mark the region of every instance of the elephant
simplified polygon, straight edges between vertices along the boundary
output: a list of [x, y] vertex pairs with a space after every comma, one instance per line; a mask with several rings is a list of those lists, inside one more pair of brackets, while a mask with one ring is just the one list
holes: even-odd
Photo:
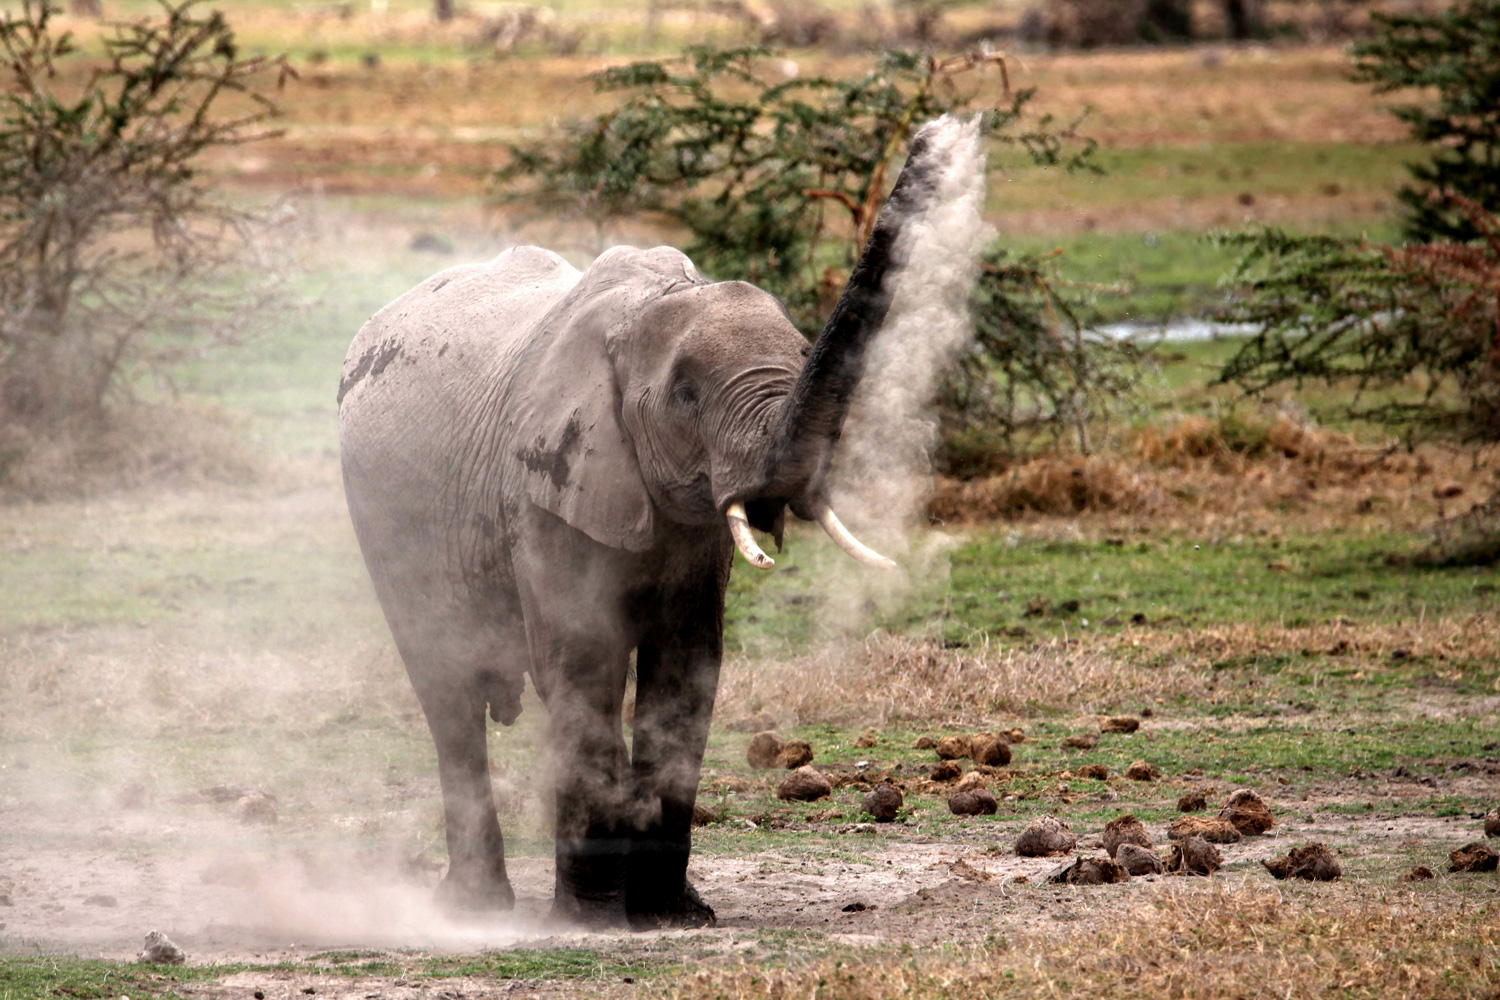
[[[750, 530], [770, 533], [780, 551], [786, 512], [821, 525], [843, 550], [871, 566], [894, 566], [847, 531], [829, 506], [829, 466], [872, 341], [891, 306], [887, 278], [898, 262], [903, 227], [933, 205], [950, 152], [954, 123], [943, 118], [922, 128], [823, 332], [809, 345], [779, 299], [749, 283], [705, 279], [685, 255], [672, 248], [607, 250], [582, 273], [548, 250], [516, 246], [487, 263], [457, 266], [432, 277], [376, 313], [354, 337], [338, 390], [342, 471], [349, 512], [374, 589], [436, 745], [449, 865], [436, 896], [449, 911], [505, 910], [514, 904], [489, 776], [485, 715], [507, 726], [518, 717], [526, 675], [547, 709], [556, 786], [554, 919], [573, 925], [646, 928], [713, 924], [714, 913], [687, 878], [693, 810], [722, 658], [725, 594], [735, 550], [758, 569], [774, 565]], [[628, 748], [621, 716], [633, 656], [636, 698]]]

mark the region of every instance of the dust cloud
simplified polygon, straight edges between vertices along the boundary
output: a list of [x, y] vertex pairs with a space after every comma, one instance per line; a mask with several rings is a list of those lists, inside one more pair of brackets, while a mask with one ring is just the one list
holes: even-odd
[[946, 150], [947, 162], [938, 179], [936, 200], [922, 217], [905, 220], [895, 252], [895, 267], [886, 280], [894, 298], [885, 326], [871, 348], [866, 373], [859, 386], [841, 438], [835, 475], [834, 506], [859, 537], [902, 564], [903, 573], [879, 573], [835, 563], [821, 568], [834, 574], [830, 611], [852, 625], [864, 619], [871, 602], [885, 607], [907, 595], [914, 583], [946, 573], [943, 536], [922, 530], [924, 502], [931, 488], [931, 455], [939, 428], [932, 400], [940, 377], [973, 341], [974, 332], [969, 303], [981, 252], [995, 234], [983, 220], [986, 167], [978, 120], [946, 116], [928, 125], [935, 150]]

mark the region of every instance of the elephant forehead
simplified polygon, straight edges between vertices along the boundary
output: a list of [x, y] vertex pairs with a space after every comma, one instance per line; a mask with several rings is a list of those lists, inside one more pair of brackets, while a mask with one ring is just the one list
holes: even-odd
[[653, 304], [644, 320], [652, 338], [676, 348], [678, 353], [690, 355], [705, 362], [739, 359], [748, 355], [789, 359], [798, 357], [808, 343], [790, 322], [780, 302], [767, 292], [743, 282], [723, 282], [669, 294]]

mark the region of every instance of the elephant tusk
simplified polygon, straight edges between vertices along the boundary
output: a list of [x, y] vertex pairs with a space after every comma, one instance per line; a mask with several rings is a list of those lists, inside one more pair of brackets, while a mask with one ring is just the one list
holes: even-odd
[[825, 504], [818, 507], [815, 513], [817, 522], [837, 545], [848, 555], [862, 564], [881, 569], [896, 569], [898, 564], [869, 548], [852, 535], [837, 517], [830, 507]]
[[727, 520], [735, 546], [750, 564], [759, 569], [770, 569], [775, 565], [774, 560], [761, 550], [752, 535], [744, 505], [738, 502], [730, 505], [726, 512]]

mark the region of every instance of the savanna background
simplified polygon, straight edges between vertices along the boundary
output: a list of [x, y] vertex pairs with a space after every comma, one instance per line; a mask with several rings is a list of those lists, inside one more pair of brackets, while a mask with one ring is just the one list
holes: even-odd
[[[1496, 465], [1500, 281], [1495, 109], [1500, 13], [1493, 3], [829, 0], [825, 4], [562, 0], [534, 5], [435, 0], [227, 0], [195, 6], [208, 62], [148, 65], [113, 106], [147, 123], [127, 167], [105, 155], [119, 136], [78, 112], [120, 23], [160, 22], [174, 10], [140, 0], [79, 0], [48, 23], [78, 49], [10, 59], [0, 175], [0, 780], [0, 997], [393, 996], [965, 997], [970, 996], [1493, 997], [1500, 993], [1500, 882], [1451, 860], [1500, 804], [1500, 517]], [[635, 184], [623, 158], [569, 159], [597, 120], [642, 92], [625, 67], [647, 61], [686, 74], [702, 54], [751, 46], [755, 76], [715, 92], [751, 104], [786, 81], [871, 79], [890, 89], [872, 115], [894, 141], [827, 182], [846, 196], [802, 196], [798, 268], [764, 275], [811, 323], [847, 262], [862, 206], [895, 177], [905, 108], [994, 109], [979, 339], [932, 391], [911, 510], [852, 510], [846, 518], [901, 554], [905, 571], [879, 581], [796, 527], [771, 575], [736, 566], [727, 616], [726, 669], [705, 771], [692, 877], [721, 920], [714, 930], [634, 935], [573, 934], [544, 923], [551, 882], [545, 712], [531, 693], [515, 728], [491, 727], [493, 772], [520, 902], [506, 920], [457, 922], [431, 906], [445, 854], [433, 749], [374, 599], [342, 504], [335, 392], [346, 345], [370, 313], [433, 272], [530, 241], [582, 263], [615, 242], [714, 245], [682, 198], [722, 195], [725, 177]], [[1131, 812], [1163, 850], [1181, 801], [1201, 792], [1209, 816], [1240, 787], [1262, 797], [1276, 825], [1225, 845], [1217, 872], [1086, 886], [1045, 881], [1058, 864], [1099, 854], [1105, 823]], [[1477, 19], [1465, 53], [1425, 86], [1383, 90], [1358, 53], [1396, 30], [1377, 15], [1440, 17], [1460, 10]], [[1009, 764], [958, 763], [997, 799], [993, 815], [956, 815], [927, 737], [1005, 733]], [[812, 803], [778, 798], [785, 771], [751, 768], [746, 745], [762, 730], [807, 742], [833, 793]], [[1261, 862], [1316, 841], [1339, 860], [1336, 882], [1276, 881]], [[1079, 843], [1065, 858], [1017, 856], [1020, 832], [1044, 814], [1066, 821]], [[226, 80], [203, 120], [154, 84], [191, 70]], [[1469, 145], [1391, 108], [1439, 106], [1456, 78]], [[872, 823], [863, 796], [884, 779], [905, 793], [894, 823]], [[151, 929], [182, 946], [185, 966], [134, 960]], [[763, 265], [729, 243], [698, 262], [722, 277]], [[1478, 168], [1431, 171], [1458, 154]]]

